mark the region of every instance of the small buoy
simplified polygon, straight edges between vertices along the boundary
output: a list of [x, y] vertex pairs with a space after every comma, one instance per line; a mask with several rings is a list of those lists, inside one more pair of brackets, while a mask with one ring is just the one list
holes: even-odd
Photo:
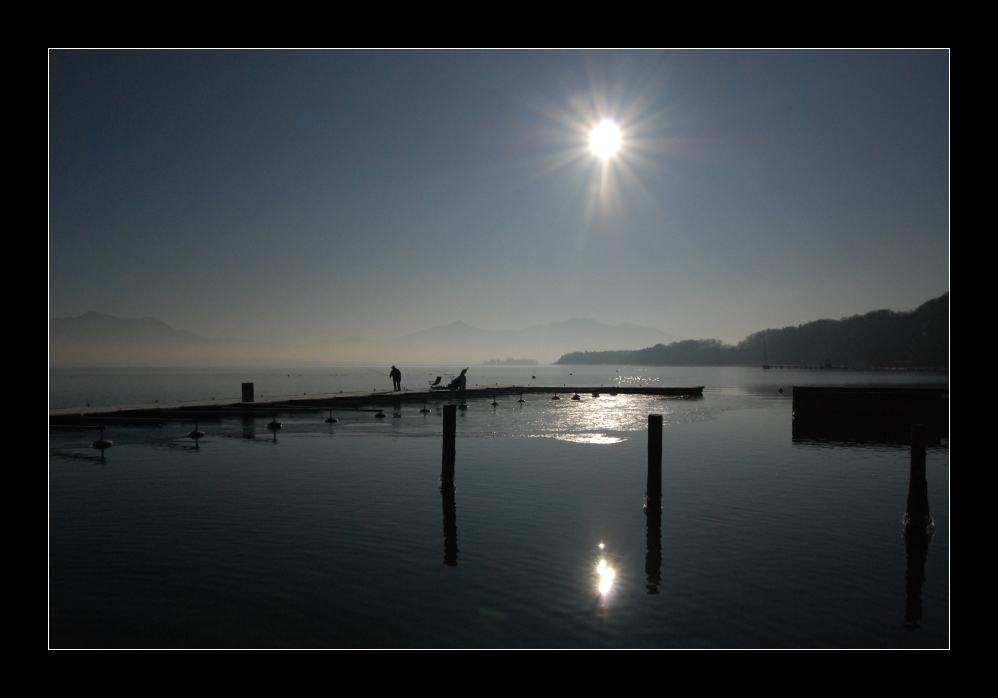
[[493, 402], [489, 404], [491, 404], [491, 406], [497, 406], [500, 404], [497, 402], [497, 398], [498, 397], [494, 396]]
[[429, 413], [430, 411], [426, 406], [426, 401], [424, 401], [424, 407], [419, 411], [422, 413]]
[[199, 430], [197, 421], [196, 421], [194, 430], [188, 433], [188, 436], [192, 438], [196, 441], [201, 438], [205, 437], [205, 432], [200, 430]]
[[560, 397], [556, 395], [555, 395], [550, 399], [555, 400], [560, 400]]
[[778, 388], [778, 393], [781, 394], [784, 392], [782, 387]]
[[610, 395], [613, 396], [617, 396], [617, 393], [615, 392], [611, 392]]
[[113, 442], [104, 438], [104, 427], [100, 427], [101, 438], [93, 442], [92, 447], [98, 449], [103, 450], [109, 448], [113, 446]]
[[375, 414], [375, 417], [380, 419], [384, 418], [388, 417], [387, 416], [382, 409], [378, 409], [380, 410]]
[[325, 423], [330, 423], [330, 424], [339, 422], [337, 418], [332, 417], [332, 410], [329, 410], [329, 417], [323, 421], [327, 422]]
[[267, 424], [267, 428], [274, 431], [282, 429], [282, 423], [278, 422], [275, 415], [273, 421]]
[[592, 393], [592, 397], [596, 398], [600, 397], [600, 393], [596, 391], [593, 391]]
[[574, 401], [578, 401], [581, 400], [580, 396], [577, 392], [571, 399]]
[[532, 375], [532, 379], [536, 379], [536, 375]]
[[466, 403], [462, 403], [458, 406], [460, 410], [461, 409], [464, 410], [468, 409], [468, 405]]
[[524, 403], [525, 401], [522, 396], [522, 392], [520, 395], [520, 397], [517, 402], [520, 403]]

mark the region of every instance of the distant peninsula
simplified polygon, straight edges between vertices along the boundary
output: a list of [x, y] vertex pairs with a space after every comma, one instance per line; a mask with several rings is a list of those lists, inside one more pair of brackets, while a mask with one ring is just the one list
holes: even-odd
[[568, 353], [559, 358], [557, 365], [726, 366], [808, 366], [866, 368], [908, 368], [943, 369], [949, 367], [949, 299], [946, 293], [908, 312], [879, 310], [838, 320], [825, 319], [779, 329], [768, 329], [750, 335], [736, 345], [726, 345], [716, 339], [689, 340], [657, 345], [643, 349]]
[[495, 359], [487, 361], [481, 362], [480, 365], [493, 366], [536, 366], [539, 362], [533, 359], [517, 359], [509, 357], [504, 360]]

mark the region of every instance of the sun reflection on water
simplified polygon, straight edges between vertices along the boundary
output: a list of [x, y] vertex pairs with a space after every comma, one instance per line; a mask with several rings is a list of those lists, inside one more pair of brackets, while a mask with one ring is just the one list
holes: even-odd
[[600, 543], [599, 548], [601, 552], [601, 556], [596, 568], [596, 573], [599, 579], [598, 584], [598, 590], [601, 596], [606, 596], [612, 588], [615, 572], [613, 568], [609, 567], [605, 557], [601, 557], [605, 547], [604, 543]]

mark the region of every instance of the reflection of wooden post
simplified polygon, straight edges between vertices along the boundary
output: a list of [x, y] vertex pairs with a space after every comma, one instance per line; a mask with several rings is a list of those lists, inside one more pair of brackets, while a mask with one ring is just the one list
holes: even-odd
[[456, 528], [456, 516], [455, 487], [453, 482], [442, 481], [440, 489], [442, 496], [445, 545], [444, 564], [448, 566], [458, 566], [458, 552]]
[[648, 469], [646, 495], [648, 506], [660, 506], [662, 495], [662, 437], [663, 419], [662, 415], [650, 414], [649, 418], [648, 439]]
[[933, 522], [930, 515], [927, 493], [926, 466], [926, 429], [924, 425], [912, 425], [911, 433], [910, 476], [907, 509], [904, 519], [905, 529], [907, 568], [906, 573], [906, 593], [905, 628], [910, 631], [917, 629], [922, 616], [921, 599], [922, 586], [925, 580], [925, 565]]
[[647, 530], [646, 537], [647, 548], [646, 557], [646, 576], [647, 580], [646, 587], [648, 594], [658, 594], [661, 580], [661, 564], [662, 560], [661, 539], [661, 523], [662, 513], [660, 507], [650, 506], [645, 509]]
[[441, 479], [447, 481], [453, 481], [455, 476], [455, 458], [456, 420], [457, 406], [452, 404], [444, 405], [443, 416], [443, 450]]

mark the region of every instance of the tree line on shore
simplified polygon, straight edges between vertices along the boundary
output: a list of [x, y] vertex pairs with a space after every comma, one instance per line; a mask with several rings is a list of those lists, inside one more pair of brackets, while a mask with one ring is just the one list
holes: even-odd
[[906, 368], [946, 368], [949, 364], [948, 292], [908, 312], [879, 310], [838, 320], [825, 319], [780, 329], [767, 329], [750, 335], [736, 345], [727, 345], [718, 339], [689, 340], [657, 345], [643, 349], [567, 353], [555, 363], [562, 365], [612, 364], [672, 366], [721, 366], [762, 365]]

